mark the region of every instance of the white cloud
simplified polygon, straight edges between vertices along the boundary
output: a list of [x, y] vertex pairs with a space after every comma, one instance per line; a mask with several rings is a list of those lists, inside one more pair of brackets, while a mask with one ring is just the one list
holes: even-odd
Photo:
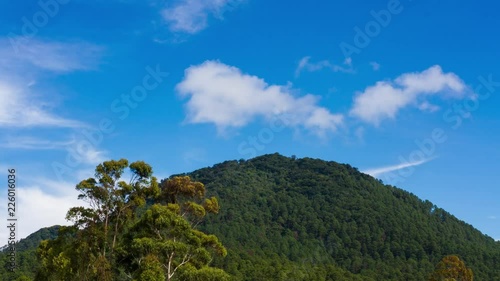
[[108, 159], [106, 151], [97, 149], [97, 147], [82, 136], [78, 137], [74, 136], [70, 139], [65, 141], [56, 141], [32, 137], [28, 137], [6, 138], [3, 144], [0, 144], [0, 147], [4, 147], [12, 149], [37, 150], [63, 150], [70, 154], [80, 162], [78, 163], [87, 164], [93, 166], [99, 164]]
[[33, 95], [28, 87], [24, 87], [10, 82], [0, 80], [0, 127], [33, 127], [37, 126], [46, 127], [67, 127], [72, 128], [86, 126], [81, 122], [61, 117], [60, 117], [47, 111], [47, 110], [40, 106], [41, 102], [33, 98]]
[[371, 65], [373, 70], [376, 71], [378, 71], [380, 68], [380, 64], [376, 62], [370, 62], [370, 66]]
[[381, 175], [391, 172], [407, 168], [421, 165], [426, 163], [434, 159], [435, 158], [430, 158], [426, 159], [412, 162], [406, 162], [395, 165], [374, 168], [362, 171], [363, 173], [368, 174], [374, 177], [378, 177]]
[[431, 95], [438, 95], [442, 97], [457, 98], [462, 98], [468, 93], [468, 89], [464, 83], [458, 76], [453, 73], [444, 73], [439, 65], [435, 65], [424, 71], [415, 73], [407, 73], [400, 76], [393, 81], [379, 81], [375, 85], [368, 87], [354, 98], [354, 105], [350, 112], [351, 116], [356, 117], [368, 123], [378, 125], [382, 120], [395, 117], [399, 110], [413, 104], [414, 105], [420, 104], [420, 110], [432, 110], [436, 108], [426, 103], [425, 98]]
[[45, 150], [62, 149], [72, 144], [72, 141], [56, 141], [40, 139], [33, 137], [16, 137], [8, 136], [0, 142], [0, 147], [12, 149], [40, 150]]
[[86, 150], [82, 149], [79, 148], [83, 146], [78, 146], [78, 143], [75, 143], [75, 145], [72, 149], [77, 149], [73, 151], [76, 151], [75, 155], [80, 158], [82, 163], [84, 164], [93, 165], [97, 165], [105, 161], [109, 160], [107, 156], [106, 157], [106, 152], [102, 150], [98, 150], [97, 148], [93, 146], [89, 146]]
[[[29, 186], [22, 186], [17, 188], [17, 197], [16, 208], [18, 221], [17, 226], [17, 240], [22, 239], [41, 228], [56, 225], [69, 225], [72, 224], [64, 219], [67, 212], [71, 207], [80, 206], [86, 206], [86, 203], [77, 199], [78, 193], [75, 189], [75, 184], [67, 182], [58, 182], [41, 179], [39, 183]], [[6, 220], [5, 215], [7, 214], [6, 205], [6, 199], [4, 195], [0, 200], [1, 204], [1, 211], [4, 222]], [[7, 241], [7, 233], [2, 231], [0, 235], [0, 241]]]
[[318, 97], [311, 95], [296, 97], [292, 95], [291, 90], [287, 87], [275, 85], [268, 85], [263, 79], [243, 73], [238, 68], [229, 66], [216, 61], [207, 61], [202, 64], [188, 68], [185, 72], [184, 80], [176, 86], [182, 97], [189, 97], [187, 104], [187, 122], [194, 123], [212, 123], [216, 125], [220, 132], [229, 127], [237, 128], [245, 126], [258, 117], [269, 118], [279, 115], [286, 116], [287, 124], [292, 127], [299, 126], [312, 131], [317, 134], [323, 134], [329, 131], [335, 131], [343, 121], [343, 115], [333, 114], [327, 109], [317, 105]]
[[[52, 112], [53, 104], [43, 89], [34, 86], [38, 77], [43, 74], [58, 74], [86, 70], [91, 70], [97, 67], [101, 52], [100, 48], [88, 43], [65, 43], [39, 40], [35, 38], [27, 40], [20, 38], [0, 38], [0, 129], [41, 127], [48, 128], [65, 128], [80, 129], [84, 127], [88, 127], [85, 123], [60, 116]], [[17, 188], [18, 230], [18, 240], [41, 228], [57, 224], [66, 224], [65, 215], [69, 208], [84, 203], [77, 200], [77, 193], [74, 188], [76, 184], [60, 181], [52, 181], [32, 175]], [[81, 163], [88, 164], [94, 164], [101, 161], [104, 153], [89, 145], [84, 149], [76, 136], [67, 140], [47, 140], [35, 137], [18, 136], [14, 138], [15, 134], [4, 134], [0, 140], [3, 148], [22, 150], [46, 150], [50, 149], [63, 150], [75, 150], [81, 158]], [[6, 197], [2, 196], [0, 200], [0, 216], [4, 217], [6, 213]], [[3, 230], [0, 234], [0, 241], [6, 241], [6, 234]], [[74, 174], [80, 174], [79, 170], [73, 170]], [[59, 131], [51, 131], [59, 135]]]
[[40, 100], [40, 95], [34, 92], [33, 87], [36, 83], [36, 77], [40, 71], [62, 73], [83, 70], [90, 70], [96, 67], [102, 51], [100, 47], [87, 43], [64, 43], [17, 37], [15, 38], [0, 38], [0, 127], [33, 127], [37, 126], [48, 127], [67, 127], [71, 128], [85, 126], [81, 122], [61, 117], [50, 112], [47, 108], [49, 102]]
[[297, 67], [295, 71], [295, 76], [298, 77], [300, 73], [304, 71], [313, 72], [328, 68], [335, 72], [353, 73], [354, 71], [352, 64], [352, 58], [346, 58], [343, 64], [345, 65], [340, 65], [334, 64], [327, 60], [320, 61], [314, 63], [310, 61], [312, 57], [306, 56], [300, 60]]
[[431, 112], [435, 112], [439, 110], [440, 108], [439, 106], [435, 105], [432, 104], [427, 101], [425, 101], [418, 105], [418, 109], [420, 109], [422, 111]]
[[103, 48], [93, 44], [85, 42], [59, 42], [36, 39], [37, 38], [14, 37], [12, 38], [0, 38], [0, 61], [4, 68], [19, 70], [21, 68], [25, 70], [32, 67], [39, 69], [62, 73], [77, 71], [96, 69], [103, 51]]
[[243, 1], [240, 0], [180, 0], [174, 5], [164, 9], [161, 13], [164, 19], [168, 24], [171, 31], [192, 34], [198, 33], [208, 26], [208, 20], [210, 16], [213, 16], [220, 19], [225, 11], [229, 8]]
[[488, 216], [488, 219], [495, 220], [497, 219], [497, 217], [492, 215], [493, 216]]

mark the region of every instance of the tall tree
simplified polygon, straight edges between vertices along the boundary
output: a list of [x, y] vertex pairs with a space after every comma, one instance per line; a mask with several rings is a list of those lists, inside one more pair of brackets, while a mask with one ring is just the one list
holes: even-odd
[[[230, 277], [221, 270], [209, 267], [213, 255], [226, 256], [227, 252], [216, 236], [206, 234], [194, 228], [210, 213], [218, 214], [219, 204], [215, 197], [205, 198], [205, 188], [202, 183], [192, 181], [188, 176], [182, 177], [173, 177], [162, 181], [160, 185], [161, 193], [155, 199], [156, 204], [151, 207], [131, 229], [128, 242], [123, 245], [130, 245], [123, 251], [128, 253], [128, 259], [131, 263], [130, 268], [136, 268], [138, 280], [173, 280], [177, 277], [181, 280], [225, 280]], [[152, 279], [152, 276], [163, 276], [164, 279]]]
[[[173, 280], [176, 275], [184, 276], [188, 275], [192, 276], [206, 272], [213, 254], [224, 256], [228, 253], [216, 236], [206, 234], [193, 228], [189, 222], [182, 217], [179, 206], [175, 204], [164, 205], [154, 204], [144, 215], [141, 219], [131, 230], [130, 242], [124, 245], [130, 245], [125, 249], [132, 261], [132, 268], [136, 267], [139, 275], [137, 276], [138, 280], [149, 280], [146, 276], [152, 276], [163, 275], [166, 280]], [[212, 274], [221, 277], [216, 280], [224, 280], [228, 276], [223, 272], [212, 271]]]

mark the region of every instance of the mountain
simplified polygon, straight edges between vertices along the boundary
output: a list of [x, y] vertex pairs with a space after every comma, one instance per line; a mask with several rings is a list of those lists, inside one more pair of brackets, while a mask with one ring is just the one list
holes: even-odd
[[[216, 216], [208, 217], [200, 227], [204, 231], [218, 236], [229, 252], [226, 258], [215, 258], [212, 264], [222, 268], [238, 280], [426, 280], [438, 262], [446, 255], [458, 255], [474, 273], [474, 280], [494, 281], [500, 279], [500, 243], [428, 201], [424, 201], [412, 194], [396, 187], [386, 185], [348, 165], [308, 158], [285, 157], [278, 154], [271, 154], [249, 160], [229, 161], [186, 174], [194, 180], [204, 183], [209, 196], [216, 196], [221, 206], [220, 213]], [[24, 266], [23, 270], [33, 270], [37, 265], [34, 256], [34, 246], [40, 242], [39, 238], [17, 254], [30, 262], [30, 267]], [[16, 280], [3, 277], [7, 274], [0, 270], [1, 280]], [[29, 237], [43, 238], [35, 233]], [[27, 276], [31, 277], [33, 273], [27, 272]], [[6, 257], [0, 257], [4, 263]]]
[[35, 251], [41, 241], [49, 239], [56, 239], [60, 226], [56, 225], [51, 227], [43, 228], [31, 234], [17, 243], [16, 248], [16, 258], [18, 267], [15, 273], [11, 274], [8, 269], [10, 268], [9, 261], [9, 257], [4, 249], [0, 254], [0, 263], [2, 266], [0, 269], [0, 280], [15, 280], [19, 277], [25, 275], [28, 277], [33, 277], [38, 267], [38, 261], [36, 260]]
[[[294, 280], [323, 280], [313, 275], [316, 270], [319, 277], [324, 276], [328, 265], [335, 264], [352, 273], [378, 280], [424, 280], [443, 256], [453, 254], [460, 256], [473, 271], [477, 280], [500, 280], [500, 244], [471, 226], [428, 201], [424, 201], [412, 194], [396, 187], [386, 185], [348, 165], [308, 158], [298, 159], [274, 154], [259, 157], [246, 161], [229, 161], [187, 174], [195, 180], [204, 182], [210, 195], [219, 197], [221, 204], [220, 215], [213, 217], [203, 225], [204, 230], [221, 238], [229, 251], [228, 257], [215, 263], [242, 280], [289, 280], [283, 277], [283, 270], [293, 270]], [[281, 264], [291, 264], [286, 269], [282, 268]], [[309, 273], [309, 278], [298, 278]]]

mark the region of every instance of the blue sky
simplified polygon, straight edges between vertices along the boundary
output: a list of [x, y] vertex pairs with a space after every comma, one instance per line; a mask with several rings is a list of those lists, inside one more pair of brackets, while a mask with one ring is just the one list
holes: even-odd
[[[0, 173], [5, 177], [8, 168], [16, 168], [18, 177], [19, 239], [44, 226], [65, 223], [64, 216], [68, 208], [77, 204], [74, 185], [91, 174], [96, 164], [108, 159], [144, 160], [152, 165], [160, 178], [230, 160], [277, 152], [289, 156], [320, 158], [350, 164], [367, 173], [431, 201], [494, 238], [500, 240], [500, 188], [496, 175], [500, 167], [500, 116], [497, 109], [500, 104], [500, 63], [497, 2], [409, 0], [371, 1], [322, 1], [200, 0], [157, 1], [41, 0], [4, 3], [0, 19]], [[6, 198], [2, 196], [0, 219], [5, 219]]]

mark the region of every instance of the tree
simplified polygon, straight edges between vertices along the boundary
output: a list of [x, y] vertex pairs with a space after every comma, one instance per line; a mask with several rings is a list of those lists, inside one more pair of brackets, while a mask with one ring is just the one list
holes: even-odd
[[178, 206], [182, 217], [191, 222], [191, 226], [195, 227], [203, 220], [207, 213], [217, 214], [220, 208], [217, 199], [214, 197], [204, 199], [206, 190], [204, 185], [200, 182], [193, 182], [189, 176], [177, 176], [170, 179], [161, 180], [160, 187], [161, 191], [160, 196], [157, 197], [156, 202], [164, 204], [170, 204]]
[[219, 204], [215, 197], [205, 199], [205, 186], [199, 182], [193, 182], [188, 176], [176, 177], [163, 180], [160, 185], [161, 190], [160, 195], [155, 198], [156, 204], [150, 207], [141, 218], [131, 229], [128, 242], [123, 245], [130, 245], [123, 251], [129, 254], [125, 259], [131, 261], [130, 268], [136, 268], [138, 280], [153, 280], [151, 276], [165, 276], [156, 280], [172, 280], [178, 275], [180, 279], [193, 280], [225, 280], [230, 277], [223, 271], [208, 267], [213, 255], [226, 256], [227, 252], [216, 236], [206, 234], [194, 228], [210, 213], [216, 214], [219, 210]]
[[[79, 183], [76, 188], [82, 193], [77, 197], [87, 202], [91, 208], [75, 207], [70, 209], [66, 219], [74, 221], [75, 225], [81, 228], [88, 228], [97, 225], [102, 226], [102, 237], [100, 237], [101, 242], [98, 246], [104, 257], [107, 251], [113, 252], [116, 245], [116, 240], [118, 235], [125, 225], [126, 222], [134, 217], [136, 208], [143, 206], [146, 202], [146, 198], [150, 196], [157, 196], [159, 192], [158, 184], [156, 178], [151, 176], [153, 172], [151, 166], [141, 161], [135, 162], [129, 165], [127, 159], [122, 159], [118, 161], [108, 161], [98, 165], [95, 174], [95, 178], [90, 178]], [[132, 173], [132, 177], [128, 183], [120, 179], [127, 165]]]
[[435, 271], [431, 275], [429, 280], [432, 281], [473, 281], [473, 273], [471, 269], [466, 267], [464, 262], [460, 260], [458, 256], [450, 255], [443, 258], [437, 265]]
[[[173, 280], [177, 273], [184, 271], [184, 275], [188, 271], [195, 275], [198, 271], [205, 271], [212, 259], [212, 253], [223, 256], [227, 255], [227, 251], [218, 240], [216, 236], [206, 234], [193, 228], [189, 222], [182, 217], [179, 206], [175, 204], [164, 205], [154, 204], [144, 215], [141, 219], [131, 230], [130, 243], [126, 243], [127, 247], [126, 251], [132, 259], [132, 268], [137, 267], [139, 275], [137, 280], [150, 280], [144, 276], [158, 275], [163, 275], [164, 279], [157, 280]], [[218, 275], [222, 277], [228, 275], [222, 272]]]
[[[227, 255], [226, 250], [215, 236], [206, 234], [193, 228], [209, 213], [218, 213], [219, 207], [216, 198], [204, 199], [205, 189], [202, 183], [191, 181], [189, 177], [175, 177], [164, 181], [169, 187], [160, 189], [151, 166], [141, 161], [130, 163], [126, 159], [105, 161], [96, 167], [95, 177], [81, 181], [75, 188], [81, 193], [78, 197], [88, 203], [88, 207], [73, 207], [68, 212], [66, 218], [75, 224], [69, 227], [61, 227], [58, 238], [51, 241], [43, 241], [37, 250], [37, 254], [41, 267], [34, 280], [133, 280], [141, 281], [152, 280], [172, 280], [179, 279], [187, 274], [208, 273], [218, 278], [209, 280], [224, 280], [228, 275], [222, 271], [212, 270], [209, 266], [212, 254]], [[122, 176], [128, 166], [132, 178], [127, 182], [123, 181]], [[170, 203], [160, 204], [166, 200], [183, 204]], [[146, 202], [157, 203], [148, 207]]]

